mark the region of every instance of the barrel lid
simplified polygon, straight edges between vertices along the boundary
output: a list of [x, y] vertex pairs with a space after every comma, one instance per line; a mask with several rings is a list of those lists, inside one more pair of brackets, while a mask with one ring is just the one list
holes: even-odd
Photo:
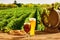
[[49, 24], [53, 27], [57, 27], [59, 23], [59, 16], [57, 11], [56, 10], [52, 10], [51, 12], [50, 10], [50, 13], [48, 17]]

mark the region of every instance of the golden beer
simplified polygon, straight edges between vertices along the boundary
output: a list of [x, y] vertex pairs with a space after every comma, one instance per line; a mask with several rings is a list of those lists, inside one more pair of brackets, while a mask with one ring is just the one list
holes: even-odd
[[30, 18], [29, 20], [31, 25], [30, 34], [31, 35], [35, 35], [35, 31], [36, 23], [36, 19], [34, 18]]

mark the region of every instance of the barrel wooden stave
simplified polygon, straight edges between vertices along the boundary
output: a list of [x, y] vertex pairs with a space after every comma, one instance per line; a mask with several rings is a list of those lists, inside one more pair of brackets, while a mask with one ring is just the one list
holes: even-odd
[[[48, 32], [60, 32], [60, 10], [50, 10], [50, 13], [48, 17], [46, 13], [43, 13], [42, 17], [42, 21], [45, 26], [45, 30], [43, 31]], [[48, 21], [48, 22], [45, 21], [44, 18], [45, 20], [44, 16], [46, 16]]]
[[[45, 15], [47, 14], [43, 15], [43, 17], [46, 16], [47, 17], [48, 23], [43, 19], [42, 19], [45, 26], [46, 26], [46, 24], [48, 28], [49, 27], [54, 28], [59, 26], [60, 24], [60, 10], [50, 10], [50, 12], [49, 16], [47, 16]], [[48, 25], [47, 25], [47, 24], [48, 24]]]

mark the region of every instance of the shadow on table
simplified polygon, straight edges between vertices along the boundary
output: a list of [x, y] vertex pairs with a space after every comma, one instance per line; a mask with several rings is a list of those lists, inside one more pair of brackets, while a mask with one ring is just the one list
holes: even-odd
[[50, 33], [52, 32], [46, 32], [36, 31], [35, 34], [37, 35], [41, 35], [45, 34], [43, 35], [47, 34], [51, 34], [60, 33], [60, 32]]

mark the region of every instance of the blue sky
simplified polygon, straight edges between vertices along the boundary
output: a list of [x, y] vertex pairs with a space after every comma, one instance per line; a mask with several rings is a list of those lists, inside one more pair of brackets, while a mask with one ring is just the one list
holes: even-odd
[[[51, 3], [60, 2], [60, 0], [15, 0], [19, 3], [24, 3], [24, 4], [28, 3], [32, 3], [36, 4], [40, 3], [41, 4], [45, 3], [50, 4]], [[0, 3], [5, 3], [5, 4], [9, 3], [13, 3], [15, 1], [13, 0], [0, 0]]]

